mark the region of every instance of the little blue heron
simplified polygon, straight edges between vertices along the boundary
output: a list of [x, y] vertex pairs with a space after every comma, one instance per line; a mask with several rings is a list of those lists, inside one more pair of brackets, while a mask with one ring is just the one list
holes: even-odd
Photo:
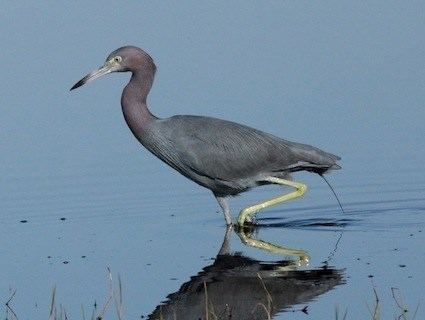
[[276, 184], [292, 187], [294, 191], [259, 203], [243, 209], [238, 216], [237, 223], [240, 227], [252, 221], [252, 216], [262, 209], [302, 196], [306, 191], [306, 185], [292, 180], [291, 173], [304, 170], [322, 175], [330, 170], [342, 168], [336, 163], [339, 157], [309, 145], [291, 142], [241, 124], [204, 116], [178, 115], [163, 119], [155, 117], [147, 108], [147, 97], [154, 81], [156, 67], [151, 56], [138, 47], [126, 46], [113, 51], [107, 58], [103, 66], [87, 75], [75, 84], [71, 89], [75, 89], [103, 75], [113, 72], [132, 72], [131, 79], [122, 92], [121, 103], [124, 117], [130, 129], [139, 142], [157, 157], [189, 179], [212, 191], [222, 209], [227, 226], [231, 224], [231, 216], [227, 198], [248, 190], [259, 185]]

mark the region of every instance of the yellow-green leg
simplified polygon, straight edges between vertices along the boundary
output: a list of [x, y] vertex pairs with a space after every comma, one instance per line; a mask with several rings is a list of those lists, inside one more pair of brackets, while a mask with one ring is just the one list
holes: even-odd
[[299, 197], [303, 195], [307, 190], [307, 186], [301, 183], [279, 178], [273, 177], [269, 177], [264, 180], [270, 182], [274, 184], [278, 184], [288, 186], [295, 188], [295, 191], [267, 200], [246, 208], [241, 211], [238, 217], [237, 224], [241, 227], [247, 222], [251, 222], [251, 217], [261, 210], [268, 207], [282, 203], [286, 201], [294, 199]]

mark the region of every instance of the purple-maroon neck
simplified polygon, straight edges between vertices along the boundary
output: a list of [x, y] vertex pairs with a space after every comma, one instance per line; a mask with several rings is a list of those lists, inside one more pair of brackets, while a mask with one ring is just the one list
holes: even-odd
[[154, 78], [154, 74], [146, 73], [146, 70], [138, 69], [134, 69], [132, 73], [131, 79], [122, 92], [121, 103], [124, 117], [129, 127], [136, 138], [143, 143], [143, 139], [149, 131], [151, 124], [154, 123], [157, 118], [153, 115], [151, 113], [147, 107], [147, 97], [152, 86]]

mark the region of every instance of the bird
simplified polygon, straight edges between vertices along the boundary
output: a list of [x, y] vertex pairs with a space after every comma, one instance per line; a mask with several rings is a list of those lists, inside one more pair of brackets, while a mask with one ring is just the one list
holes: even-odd
[[104, 75], [115, 72], [131, 72], [131, 78], [122, 91], [121, 106], [125, 121], [135, 137], [144, 147], [161, 160], [195, 183], [212, 191], [223, 213], [226, 225], [233, 225], [228, 199], [261, 185], [275, 184], [293, 188], [292, 191], [247, 207], [240, 211], [235, 226], [240, 227], [253, 225], [253, 217], [262, 209], [301, 197], [308, 190], [305, 184], [293, 180], [292, 172], [305, 171], [321, 175], [342, 167], [337, 163], [340, 157], [309, 145], [286, 140], [243, 124], [206, 116], [188, 115], [175, 115], [168, 118], [159, 118], [152, 114], [148, 108], [147, 99], [152, 86], [157, 68], [151, 56], [141, 48], [134, 46], [123, 46], [110, 53], [101, 67], [88, 74], [72, 86], [73, 90]]

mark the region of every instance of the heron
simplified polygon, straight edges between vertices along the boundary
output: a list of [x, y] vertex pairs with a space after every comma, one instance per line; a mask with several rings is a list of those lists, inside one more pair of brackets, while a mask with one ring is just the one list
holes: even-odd
[[73, 90], [104, 75], [115, 72], [131, 72], [131, 79], [122, 91], [121, 101], [122, 111], [126, 122], [136, 139], [155, 156], [197, 184], [211, 190], [222, 210], [226, 224], [231, 225], [232, 221], [228, 199], [257, 186], [275, 184], [292, 188], [292, 191], [247, 207], [240, 211], [236, 224], [240, 227], [252, 224], [253, 216], [261, 210], [302, 196], [308, 190], [306, 185], [292, 179], [292, 172], [307, 171], [322, 176], [332, 170], [341, 168], [337, 163], [340, 157], [309, 145], [286, 140], [242, 124], [211, 117], [191, 115], [175, 115], [168, 118], [158, 118], [148, 110], [147, 98], [154, 81], [156, 66], [151, 56], [143, 50], [134, 46], [124, 46], [110, 53], [101, 67], [86, 75], [70, 89]]

